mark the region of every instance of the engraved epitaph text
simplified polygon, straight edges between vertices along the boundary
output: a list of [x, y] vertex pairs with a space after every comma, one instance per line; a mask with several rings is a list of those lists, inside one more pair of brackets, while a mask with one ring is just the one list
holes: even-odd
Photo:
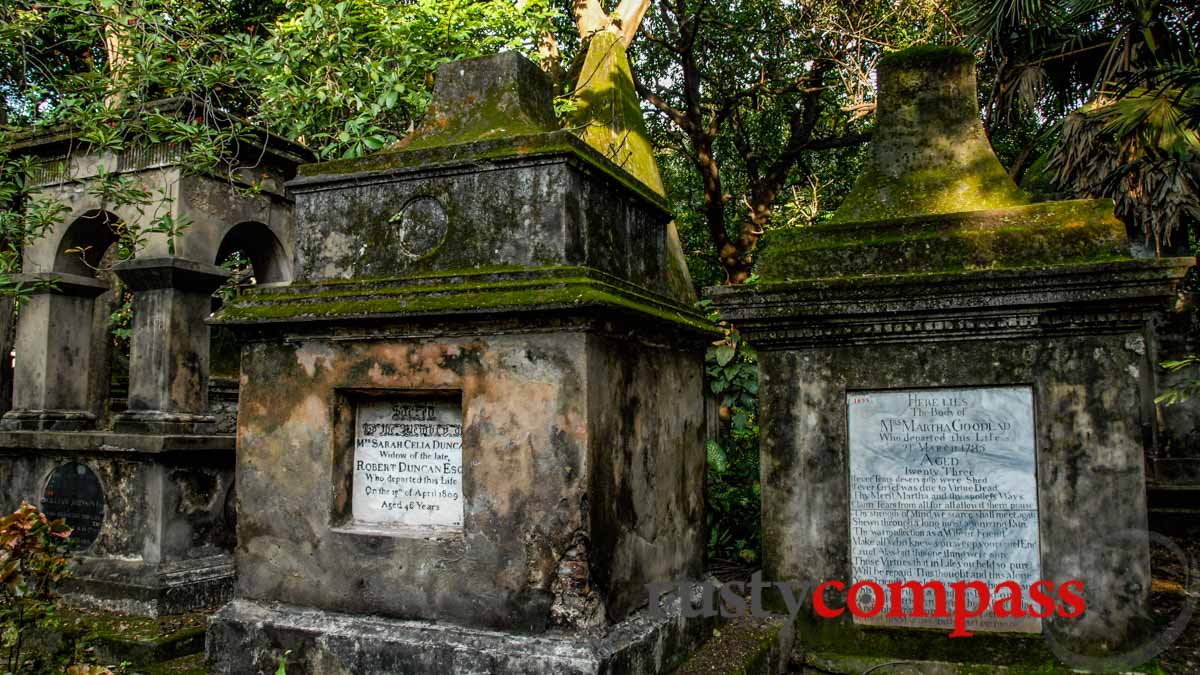
[[376, 528], [412, 529], [432, 532], [461, 531], [463, 522], [462, 453], [462, 415], [460, 403], [441, 399], [366, 399], [357, 405], [354, 447], [352, 516], [355, 525]]
[[70, 539], [77, 551], [87, 550], [97, 538], [103, 525], [106, 507], [104, 493], [98, 477], [86, 464], [75, 462], [69, 462], [56, 467], [49, 477], [45, 487], [40, 508], [49, 520], [63, 518], [72, 531]]
[[[851, 393], [847, 396], [849, 419], [852, 566], [855, 581], [871, 580], [883, 585], [897, 581], [941, 581], [947, 588], [950, 608], [954, 606], [952, 582], [982, 580], [991, 588], [1011, 579], [1025, 589], [1040, 578], [1038, 521], [1032, 393], [1028, 386]], [[887, 618], [885, 610], [872, 618], [854, 618], [860, 624], [949, 628], [951, 618], [911, 617], [912, 598], [908, 590], [902, 597], [906, 617]], [[968, 629], [987, 631], [1039, 632], [1040, 618], [1000, 618], [990, 612], [967, 622]], [[927, 611], [932, 614], [934, 595], [931, 589], [924, 594]], [[978, 598], [968, 591], [967, 608], [977, 607]], [[1003, 591], [992, 596], [992, 606], [1010, 593]]]

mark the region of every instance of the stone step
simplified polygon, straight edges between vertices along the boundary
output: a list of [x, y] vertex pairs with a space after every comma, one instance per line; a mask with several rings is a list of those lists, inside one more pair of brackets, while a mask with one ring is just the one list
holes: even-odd
[[137, 670], [142, 675], [210, 675], [203, 653], [197, 653], [166, 661], [147, 665]]

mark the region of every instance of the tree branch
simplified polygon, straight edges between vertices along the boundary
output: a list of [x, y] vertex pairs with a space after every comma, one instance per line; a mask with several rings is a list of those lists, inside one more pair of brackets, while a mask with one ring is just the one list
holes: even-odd
[[685, 132], [690, 132], [690, 124], [687, 115], [683, 112], [672, 106], [662, 97], [648, 90], [639, 79], [635, 77], [635, 88], [639, 96], [668, 117], [681, 130]]
[[650, 0], [622, 0], [615, 11], [620, 24], [620, 28], [623, 45], [628, 48], [636, 36], [639, 27], [650, 4]]
[[584, 41], [593, 34], [607, 29], [611, 23], [610, 19], [603, 9], [599, 0], [573, 0], [573, 13], [580, 39]]

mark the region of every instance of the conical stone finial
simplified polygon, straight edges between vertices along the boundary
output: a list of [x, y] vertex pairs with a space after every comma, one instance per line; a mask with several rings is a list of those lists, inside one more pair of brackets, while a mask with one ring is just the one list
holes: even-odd
[[996, 157], [986, 137], [979, 114], [973, 56], [963, 48], [943, 46], [920, 46], [883, 57], [878, 68], [877, 128], [873, 136], [865, 171], [833, 218], [836, 223], [891, 219], [911, 216], [1002, 208], [1025, 204], [1029, 201], [1008, 175]]
[[[603, 30], [590, 38], [574, 94], [577, 107], [567, 122], [568, 127], [585, 142], [657, 194], [665, 198], [666, 192], [644, 121], [627, 54], [619, 34]], [[675, 296], [689, 304], [696, 299], [683, 251], [674, 222], [667, 224], [668, 279]]]
[[1123, 224], [1114, 217], [1112, 200], [1080, 200], [1034, 203], [1013, 183], [993, 152], [980, 122], [972, 55], [962, 48], [919, 46], [884, 57], [878, 68], [879, 97], [877, 126], [863, 173], [829, 223], [772, 231], [759, 258], [758, 272], [765, 281], [793, 280], [873, 275], [941, 273], [1096, 262], [1128, 258], [1128, 241]]
[[568, 126], [586, 142], [655, 192], [665, 196], [665, 190], [647, 133], [627, 54], [618, 33], [604, 31], [591, 36], [574, 95], [576, 106], [568, 121]]

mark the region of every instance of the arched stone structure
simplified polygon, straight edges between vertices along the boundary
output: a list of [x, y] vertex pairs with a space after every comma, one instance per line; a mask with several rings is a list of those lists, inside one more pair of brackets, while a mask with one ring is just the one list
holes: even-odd
[[[261, 222], [246, 221], [228, 228], [213, 261], [222, 267], [234, 254], [241, 254], [249, 263], [255, 284], [285, 283], [292, 280], [292, 248], [284, 243], [272, 228]], [[227, 327], [212, 327], [210, 347], [210, 408], [216, 419], [218, 430], [232, 433], [236, 426], [236, 412], [240, 358], [240, 343]], [[214, 312], [220, 308], [221, 302], [214, 298], [212, 305]]]
[[36, 270], [21, 277], [22, 282], [33, 285], [33, 294], [20, 312], [15, 343], [16, 359], [14, 370], [13, 410], [5, 414], [3, 422], [7, 428], [47, 430], [74, 430], [90, 428], [96, 423], [96, 393], [89, 374], [97, 367], [98, 339], [93, 328], [95, 299], [109, 289], [108, 284], [96, 278], [95, 271], [105, 253], [117, 240], [112, 226], [120, 221], [114, 213], [88, 208], [51, 236], [57, 243], [55, 255], [27, 261], [26, 268]]
[[[14, 403], [3, 424], [10, 429], [82, 429], [95, 425], [95, 393], [89, 394], [84, 374], [90, 367], [89, 331], [50, 331], [51, 327], [74, 326], [91, 301], [107, 288], [93, 277], [104, 249], [89, 242], [114, 235], [106, 223], [120, 220], [133, 229], [149, 230], [164, 212], [187, 226], [172, 242], [162, 232], [147, 233], [133, 259], [115, 265], [115, 272], [134, 294], [129, 409], [113, 418], [115, 430], [126, 432], [186, 433], [211, 431], [212, 420], [207, 411], [209, 329], [205, 321], [211, 311], [208, 297], [228, 276], [213, 264], [224, 247], [237, 246], [257, 257], [262, 281], [289, 280], [292, 246], [292, 202], [283, 185], [299, 163], [312, 159], [305, 148], [265, 133], [254, 149], [252, 175], [222, 176], [199, 175], [182, 165], [183, 149], [165, 143], [115, 156], [92, 152], [67, 135], [33, 137], [15, 144], [11, 152], [43, 159], [33, 178], [43, 196], [69, 207], [71, 215], [45, 236], [29, 244], [23, 254], [24, 270], [35, 280], [60, 279], [55, 292], [43, 293], [18, 317], [18, 358], [14, 380]], [[108, 211], [86, 187], [100, 172], [125, 174], [152, 195], [152, 207], [124, 207]], [[195, 101], [174, 100], [151, 104], [166, 112], [194, 110]], [[66, 252], [81, 246], [94, 246], [83, 254]], [[239, 189], [254, 182], [254, 192]]]
[[246, 221], [233, 226], [226, 233], [221, 242], [214, 260], [219, 266], [232, 254], [239, 251], [246, 253], [252, 266], [257, 283], [274, 283], [287, 282], [292, 279], [291, 254], [290, 247], [286, 247], [274, 231], [264, 223], [252, 221]]
[[[25, 501], [45, 506], [47, 477], [65, 466], [84, 465], [98, 476], [103, 489], [93, 499], [99, 531], [94, 543], [76, 563], [70, 602], [151, 616], [190, 610], [223, 602], [232, 589], [234, 529], [225, 506], [232, 499], [234, 438], [215, 433], [208, 403], [210, 295], [228, 275], [213, 263], [227, 238], [262, 257], [268, 275], [286, 278], [292, 242], [292, 201], [283, 184], [310, 155], [304, 148], [265, 133], [252, 131], [257, 142], [243, 142], [245, 171], [235, 175], [205, 175], [183, 165], [183, 150], [166, 144], [133, 148], [118, 156], [93, 151], [68, 132], [26, 137], [7, 148], [12, 156], [33, 156], [36, 168], [29, 180], [40, 196], [68, 207], [67, 218], [22, 250], [26, 281], [56, 281], [38, 291], [19, 313], [14, 409], [5, 415], [0, 444], [0, 511]], [[111, 280], [114, 273], [132, 294], [133, 312], [128, 409], [114, 415], [112, 429], [92, 430], [105, 406], [108, 377], [99, 366], [109, 340], [105, 313], [95, 300], [111, 287], [97, 277], [95, 267], [103, 268], [102, 278]], [[145, 232], [164, 214], [187, 226], [172, 242], [159, 232], [142, 236], [134, 258], [114, 264], [103, 256], [114, 240], [113, 221]], [[90, 188], [100, 173], [123, 176], [151, 194], [151, 206], [113, 208], [99, 201]], [[188, 99], [146, 104], [164, 113], [221, 122], [223, 114]]]

